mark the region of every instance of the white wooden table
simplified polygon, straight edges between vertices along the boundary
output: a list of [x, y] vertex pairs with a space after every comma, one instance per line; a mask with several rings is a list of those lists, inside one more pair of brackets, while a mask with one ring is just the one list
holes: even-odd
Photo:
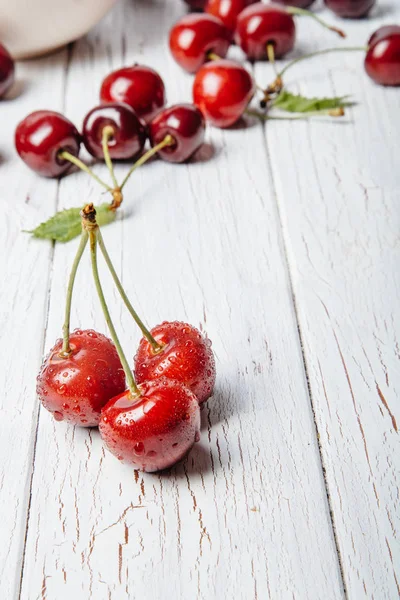
[[[352, 94], [358, 103], [343, 121], [275, 122], [224, 131], [208, 130], [207, 144], [192, 164], [174, 166], [156, 160], [135, 174], [130, 183], [121, 218], [103, 233], [134, 304], [151, 326], [165, 319], [184, 319], [204, 329], [213, 341], [219, 369], [215, 395], [202, 413], [202, 439], [185, 462], [160, 475], [143, 475], [120, 463], [104, 450], [97, 432], [54, 422], [35, 397], [35, 379], [44, 352], [60, 337], [67, 275], [77, 242], [62, 245], [33, 240], [24, 233], [59, 209], [101, 199], [97, 185], [81, 172], [56, 182], [39, 178], [22, 164], [12, 147], [15, 124], [32, 109], [59, 109], [80, 126], [86, 111], [96, 104], [101, 80], [111, 69], [137, 61], [156, 67], [166, 82], [169, 101], [190, 101], [191, 77], [179, 71], [166, 49], [167, 30], [186, 9], [179, 0], [121, 0], [107, 18], [84, 39], [52, 56], [18, 65], [21, 95], [0, 105], [1, 294], [0, 333], [2, 339], [0, 446], [0, 600], [205, 599], [395, 599], [400, 594], [399, 499], [400, 433], [400, 388], [399, 189], [400, 91], [376, 87], [364, 74], [361, 54], [332, 55], [294, 68], [286, 83], [308, 95]], [[72, 319], [73, 325], [107, 331], [88, 272], [88, 264], [83, 264]], [[362, 44], [381, 23], [400, 22], [398, 0], [384, 0], [369, 20], [345, 23], [349, 44]], [[104, 283], [129, 357], [133, 355], [140, 337], [107, 278]], [[342, 43], [306, 19], [298, 22], [299, 53]], [[258, 81], [271, 81], [271, 65], [259, 64], [255, 70]], [[106, 167], [98, 164], [95, 171], [106, 178]], [[117, 177], [126, 172], [126, 166], [118, 166]]]

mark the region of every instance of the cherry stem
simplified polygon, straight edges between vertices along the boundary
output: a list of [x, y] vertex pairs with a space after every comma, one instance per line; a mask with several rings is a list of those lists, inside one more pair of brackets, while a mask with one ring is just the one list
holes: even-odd
[[268, 44], [267, 42], [266, 48], [268, 60], [271, 63], [276, 77], [278, 77], [278, 74], [275, 59], [275, 48], [273, 43], [269, 42]]
[[286, 9], [287, 12], [292, 15], [303, 16], [307, 16], [312, 18], [325, 28], [334, 32], [344, 39], [346, 35], [344, 31], [329, 24], [314, 13], [308, 10], [303, 9], [296, 7], [288, 6]]
[[81, 240], [74, 260], [72, 266], [67, 289], [65, 313], [65, 318], [63, 326], [63, 342], [62, 349], [60, 353], [61, 357], [65, 358], [69, 356], [71, 352], [69, 341], [70, 331], [70, 323], [71, 307], [73, 291], [77, 270], [88, 241], [88, 234], [86, 230], [82, 228]]
[[110, 156], [108, 143], [110, 139], [114, 136], [114, 130], [112, 126], [108, 125], [103, 128], [102, 133], [102, 146], [104, 157], [105, 162], [108, 168], [114, 187], [114, 189], [118, 189], [118, 183], [115, 176], [113, 164]]
[[173, 145], [175, 143], [175, 139], [168, 133], [163, 140], [159, 143], [150, 149], [142, 156], [135, 163], [128, 172], [122, 183], [119, 188], [121, 191], [134, 171], [138, 168], [144, 164], [153, 156], [158, 152], [165, 147]]
[[290, 62], [282, 69], [278, 75], [281, 79], [283, 76], [291, 67], [300, 62], [307, 59], [333, 52], [359, 51], [367, 51], [369, 47], [361, 46], [359, 47], [343, 47], [331, 48], [318, 51], [304, 55], [294, 59]]
[[105, 246], [103, 238], [100, 229], [98, 229], [97, 236], [97, 241], [106, 263], [109, 269], [115, 284], [120, 295], [129, 312], [142, 332], [143, 336], [148, 340], [153, 349], [154, 353], [157, 353], [161, 351], [163, 346], [159, 344], [146, 327], [134, 309], [130, 302], [118, 276]]
[[63, 159], [68, 161], [83, 171], [87, 173], [94, 179], [103, 187], [108, 191], [112, 193], [113, 189], [109, 185], [103, 181], [84, 163], [78, 158], [67, 151], [63, 150], [57, 155]]
[[212, 61], [219, 60], [221, 60], [221, 57], [217, 54], [211, 51], [210, 50], [207, 54], [207, 58]]
[[318, 116], [324, 116], [339, 117], [344, 116], [345, 113], [342, 107], [318, 111], [311, 111], [303, 115], [296, 115], [292, 117], [286, 116], [270, 116], [259, 112], [254, 110], [248, 109], [245, 112], [247, 115], [256, 117], [260, 119], [261, 121], [278, 120], [294, 121], [295, 120], [307, 120], [311, 117]]
[[121, 345], [111, 318], [105, 298], [99, 276], [97, 260], [97, 253], [98, 227], [96, 224], [94, 227], [90, 226], [89, 233], [92, 269], [96, 288], [107, 325], [110, 331], [111, 336], [114, 343], [123, 368], [128, 386], [132, 397], [136, 398], [140, 396], [140, 391], [136, 383]]

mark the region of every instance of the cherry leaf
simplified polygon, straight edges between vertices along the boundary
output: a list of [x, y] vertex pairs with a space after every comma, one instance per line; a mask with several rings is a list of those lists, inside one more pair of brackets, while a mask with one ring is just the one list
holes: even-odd
[[[67, 242], [80, 235], [81, 231], [81, 221], [80, 212], [81, 208], [71, 208], [58, 212], [48, 220], [42, 223], [33, 230], [29, 231], [34, 237], [42, 239], [48, 239], [61, 242]], [[96, 209], [96, 213], [97, 223], [101, 226], [106, 225], [114, 221], [115, 217], [115, 211], [110, 210], [110, 204], [100, 204]]]
[[301, 95], [296, 95], [284, 90], [282, 90], [272, 103], [272, 106], [281, 110], [293, 113], [305, 113], [312, 112], [327, 111], [339, 108], [343, 108], [354, 105], [352, 101], [347, 100], [349, 96], [334, 97], [326, 98], [308, 98]]

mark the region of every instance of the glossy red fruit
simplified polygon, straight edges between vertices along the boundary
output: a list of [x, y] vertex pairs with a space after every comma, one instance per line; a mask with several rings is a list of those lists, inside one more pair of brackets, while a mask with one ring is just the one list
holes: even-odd
[[140, 383], [149, 380], [155, 380], [161, 377], [166, 377], [181, 382], [195, 394], [200, 404], [204, 402], [211, 396], [215, 382], [215, 361], [211, 346], [211, 341], [203, 337], [197, 329], [190, 325], [180, 322], [164, 322], [151, 330], [151, 334], [164, 348], [156, 354], [147, 340], [143, 338], [140, 343], [137, 353], [134, 359], [134, 365], [135, 379]]
[[149, 134], [151, 145], [154, 146], [161, 142], [169, 134], [174, 138], [175, 143], [162, 149], [158, 153], [161, 158], [169, 162], [177, 163], [181, 163], [189, 159], [200, 147], [203, 144], [205, 135], [205, 123], [203, 115], [196, 106], [189, 104], [179, 104], [163, 110], [158, 113], [149, 126]]
[[315, 0], [274, 0], [274, 2], [288, 6], [290, 6], [304, 9], [309, 7], [313, 4]]
[[15, 134], [15, 144], [17, 152], [25, 163], [33, 170], [41, 175], [48, 177], [56, 177], [62, 175], [71, 167], [71, 163], [59, 156], [60, 152], [65, 150], [75, 156], [79, 155], [80, 141], [80, 135], [73, 123], [57, 112], [46, 110], [40, 110], [30, 114], [18, 124]]
[[295, 41], [295, 25], [293, 17], [283, 8], [276, 5], [264, 4], [258, 2], [243, 10], [238, 17], [235, 38], [236, 43], [240, 46], [250, 60], [258, 60], [267, 58], [267, 44], [273, 44], [276, 58], [280, 58], [293, 49]]
[[68, 358], [61, 358], [62, 340], [58, 340], [44, 361], [37, 379], [37, 394], [44, 407], [59, 421], [64, 420], [70, 423], [88, 427], [97, 425], [99, 421], [101, 408], [113, 397], [123, 392], [125, 388], [125, 376], [116, 349], [110, 339], [103, 335], [92, 330], [77, 330], [70, 335], [70, 345], [72, 352]]
[[131, 398], [128, 390], [109, 401], [102, 411], [99, 427], [101, 437], [109, 450], [120, 459], [132, 464], [143, 471], [152, 472], [168, 468], [184, 457], [200, 437], [200, 409], [196, 398], [192, 392], [179, 382], [162, 378], [155, 381], [145, 382], [139, 385], [141, 396], [136, 400]]
[[326, 6], [330, 9], [337, 15], [344, 18], [358, 18], [366, 16], [375, 3], [375, 0], [325, 0]]
[[381, 85], [392, 86], [396, 86], [400, 85], [400, 27], [394, 26], [385, 26], [373, 34], [370, 39], [371, 44], [366, 54], [364, 64], [365, 69], [370, 78], [377, 83]]
[[110, 103], [105, 105], [101, 105], [94, 108], [87, 114], [84, 120], [82, 130], [83, 141], [86, 148], [90, 154], [100, 159], [104, 158], [102, 146], [102, 141], [103, 129], [107, 126], [111, 126], [114, 131], [114, 136], [108, 140], [109, 153], [112, 159], [126, 159], [133, 158], [141, 152], [144, 146], [146, 139], [146, 129], [144, 125], [130, 106], [122, 103]]
[[193, 86], [193, 99], [195, 104], [202, 112], [206, 120], [216, 127], [225, 128], [231, 126], [241, 118], [255, 91], [255, 86], [253, 78], [243, 66], [236, 62], [224, 59], [205, 64], [196, 75]]
[[172, 55], [177, 63], [184, 69], [190, 73], [194, 73], [209, 59], [208, 56], [211, 52], [221, 57], [225, 57], [230, 45], [231, 36], [229, 32], [222, 22], [214, 16], [207, 14], [188, 14], [178, 21], [171, 29], [169, 39], [169, 44]]
[[14, 81], [15, 69], [14, 61], [9, 53], [5, 47], [0, 43], [0, 98], [4, 96], [8, 91], [11, 87]]
[[108, 75], [103, 81], [100, 92], [100, 98], [102, 102], [120, 102], [128, 104], [142, 120], [148, 123], [160, 109], [164, 107], [166, 100], [164, 83], [158, 73], [149, 67], [142, 65], [135, 64], [134, 66], [121, 68]]
[[207, 0], [185, 0], [186, 4], [187, 4], [194, 10], [201, 10], [204, 8], [206, 1]]
[[232, 33], [234, 32], [236, 25], [237, 18], [241, 11], [251, 4], [257, 2], [257, 0], [208, 0], [205, 9], [206, 12], [220, 19], [228, 30]]

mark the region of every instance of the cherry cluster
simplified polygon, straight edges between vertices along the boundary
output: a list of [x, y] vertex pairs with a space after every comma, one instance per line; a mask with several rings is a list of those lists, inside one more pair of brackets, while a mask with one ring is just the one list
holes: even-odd
[[[67, 293], [63, 338], [57, 341], [44, 361], [37, 379], [37, 394], [44, 407], [51, 412], [56, 420], [87, 427], [99, 426], [100, 434], [107, 448], [119, 459], [133, 464], [136, 468], [151, 472], [169, 467], [182, 458], [200, 438], [200, 406], [211, 396], [215, 381], [215, 361], [210, 341], [191, 325], [180, 322], [164, 322], [149, 331], [134, 310], [115, 271], [96, 220], [96, 212], [92, 204], [82, 210], [82, 232], [81, 241], [72, 267]], [[113, 342], [97, 331], [77, 329], [70, 335], [70, 315], [74, 283], [78, 267], [89, 240], [94, 282]], [[99, 274], [97, 255], [99, 247], [123, 301], [143, 335], [133, 361], [133, 372], [119, 341], [104, 295]]]
[[[375, 0], [324, 0], [326, 6], [332, 10], [336, 14], [341, 17], [348, 18], [358, 18], [366, 16], [371, 9], [375, 5]], [[185, 0], [187, 4], [196, 10], [204, 9], [211, 14], [216, 14], [216, 16], [226, 16], [227, 20], [232, 21], [232, 6], [239, 6], [245, 4], [251, 4], [252, 0], [247, 0], [245, 3], [235, 0], [232, 2], [226, 2], [222, 3], [222, 9], [220, 8], [221, 4], [218, 0]], [[307, 8], [311, 6], [315, 0], [273, 0], [277, 3], [302, 8]], [[258, 0], [253, 0], [255, 3]]]

